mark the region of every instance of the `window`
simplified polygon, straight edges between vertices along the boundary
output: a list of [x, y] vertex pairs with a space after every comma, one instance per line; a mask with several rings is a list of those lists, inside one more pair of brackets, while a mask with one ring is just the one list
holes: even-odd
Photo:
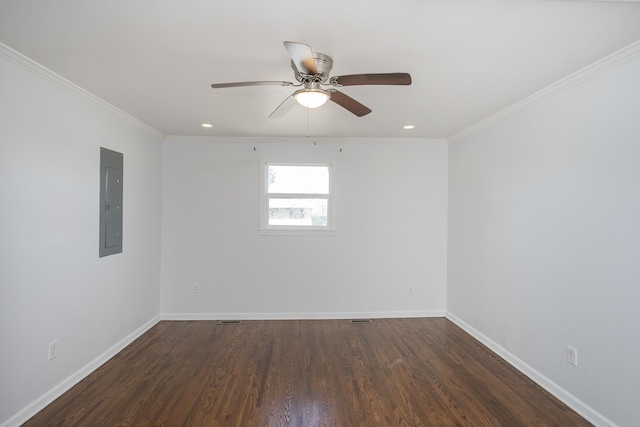
[[334, 225], [332, 184], [334, 167], [333, 163], [287, 163], [262, 161], [261, 204], [261, 234], [333, 234], [335, 230]]

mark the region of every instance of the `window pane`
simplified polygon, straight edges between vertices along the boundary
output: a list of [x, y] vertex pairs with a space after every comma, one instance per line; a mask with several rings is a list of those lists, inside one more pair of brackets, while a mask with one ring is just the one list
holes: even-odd
[[291, 199], [269, 198], [269, 210], [268, 225], [275, 225], [310, 226], [327, 226], [327, 215], [328, 199]]
[[328, 166], [295, 166], [269, 165], [268, 170], [268, 193], [295, 194], [329, 194], [329, 173]]

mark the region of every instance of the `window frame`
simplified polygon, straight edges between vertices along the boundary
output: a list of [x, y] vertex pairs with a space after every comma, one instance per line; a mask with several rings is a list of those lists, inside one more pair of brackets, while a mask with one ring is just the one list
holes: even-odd
[[[259, 230], [261, 235], [320, 235], [331, 236], [336, 234], [336, 217], [335, 213], [336, 195], [335, 187], [336, 167], [336, 162], [333, 160], [316, 160], [310, 161], [298, 160], [292, 161], [288, 160], [266, 159], [260, 159], [260, 213]], [[268, 193], [268, 174], [269, 166], [280, 166], [319, 167], [328, 167], [329, 183], [329, 194], [297, 193]], [[307, 199], [327, 199], [327, 226], [294, 225], [269, 225], [269, 199], [277, 199], [298, 198]]]

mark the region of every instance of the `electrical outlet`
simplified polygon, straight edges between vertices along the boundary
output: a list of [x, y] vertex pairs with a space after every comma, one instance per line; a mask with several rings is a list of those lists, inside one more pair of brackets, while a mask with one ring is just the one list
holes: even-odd
[[576, 367], [577, 367], [578, 361], [578, 356], [577, 349], [574, 348], [570, 346], [567, 346], [567, 363], [568, 363]]
[[193, 286], [193, 293], [195, 294], [199, 294], [200, 292], [200, 285], [199, 283], [195, 283]]
[[409, 287], [408, 290], [408, 295], [414, 295], [414, 289], [413, 287]]
[[57, 339], [49, 344], [48, 359], [51, 360], [57, 357], [58, 353], [58, 348], [59, 344]]

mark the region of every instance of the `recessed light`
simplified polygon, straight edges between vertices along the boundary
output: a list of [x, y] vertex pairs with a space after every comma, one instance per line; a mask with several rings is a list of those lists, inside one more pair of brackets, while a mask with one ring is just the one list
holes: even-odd
[[213, 125], [208, 123], [204, 123], [200, 125], [202, 126], [200, 127], [209, 128], [213, 127]]
[[404, 128], [402, 129], [408, 130], [413, 129], [416, 127], [413, 125], [406, 125], [402, 127]]

